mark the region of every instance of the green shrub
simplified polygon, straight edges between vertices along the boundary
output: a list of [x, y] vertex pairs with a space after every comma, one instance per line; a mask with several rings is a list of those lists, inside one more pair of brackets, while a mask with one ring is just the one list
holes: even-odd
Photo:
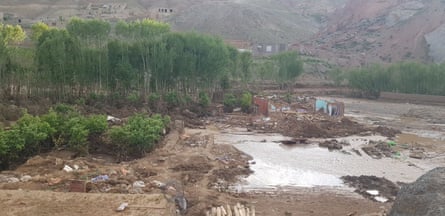
[[55, 129], [51, 136], [53, 144], [57, 147], [66, 146], [70, 149], [80, 154], [84, 155], [89, 153], [89, 145], [88, 138], [93, 135], [99, 135], [103, 133], [107, 130], [108, 126], [107, 120], [105, 115], [94, 115], [87, 117], [81, 116], [74, 108], [70, 107], [69, 108], [64, 105], [54, 109], [50, 109], [48, 113], [42, 116], [42, 120], [50, 125], [50, 127]]
[[153, 109], [157, 108], [157, 107], [160, 102], [161, 98], [159, 94], [155, 93], [151, 93], [148, 98], [149, 107]]
[[241, 107], [244, 113], [245, 112], [249, 112], [250, 109], [252, 105], [252, 94], [248, 92], [244, 92], [242, 96], [240, 102]]
[[210, 104], [210, 99], [207, 93], [205, 92], [200, 92], [199, 95], [199, 104], [203, 107], [208, 107]]
[[117, 156], [122, 159], [127, 159], [132, 156], [143, 156], [147, 152], [153, 149], [155, 145], [161, 137], [163, 131], [166, 127], [170, 121], [169, 117], [163, 117], [159, 115], [155, 115], [150, 118], [143, 115], [137, 115], [130, 117], [128, 123], [121, 127], [114, 127], [110, 130], [109, 134], [112, 141], [112, 145], [116, 148]]
[[15, 162], [20, 159], [22, 150], [25, 148], [25, 140], [17, 129], [10, 129], [12, 130], [2, 131], [0, 133], [0, 168], [4, 169], [5, 168], [9, 168], [10, 164]]
[[53, 132], [54, 134], [54, 129], [46, 122], [42, 121], [39, 117], [35, 117], [25, 113], [10, 130], [0, 130], [0, 163], [2, 168], [8, 168], [9, 164], [18, 162], [25, 159], [29, 156], [39, 153], [45, 140], [46, 142]]
[[107, 129], [108, 127], [107, 116], [103, 115], [91, 115], [84, 120], [85, 127], [89, 132], [89, 134], [100, 134], [104, 133]]
[[88, 139], [89, 132], [87, 128], [86, 127], [85, 120], [79, 117], [74, 117], [69, 120], [66, 124], [62, 132], [63, 136], [66, 137], [68, 148], [82, 155], [84, 155], [88, 154], [89, 150], [89, 144], [87, 139]]
[[167, 93], [164, 97], [164, 100], [167, 104], [169, 108], [177, 107], [181, 105], [181, 101], [177, 93], [175, 92], [169, 92], [171, 93]]
[[237, 104], [237, 100], [233, 94], [226, 94], [224, 97], [224, 102], [223, 100], [224, 107], [224, 111], [227, 112], [233, 112], [233, 110]]
[[82, 106], [86, 104], [86, 100], [84, 98], [80, 98], [75, 100], [75, 104], [78, 105]]
[[134, 104], [135, 104], [139, 102], [139, 98], [138, 94], [134, 93], [131, 94], [127, 96], [127, 100]]
[[72, 114], [76, 112], [74, 107], [71, 106], [66, 104], [58, 104], [53, 108], [55, 112], [66, 115], [68, 115]]
[[48, 140], [55, 131], [55, 129], [50, 126], [47, 122], [43, 121], [38, 117], [33, 116], [26, 113], [18, 121], [13, 127], [12, 130], [17, 130], [22, 138], [24, 139], [25, 143], [25, 149], [26, 155], [32, 155], [40, 152], [42, 142]]

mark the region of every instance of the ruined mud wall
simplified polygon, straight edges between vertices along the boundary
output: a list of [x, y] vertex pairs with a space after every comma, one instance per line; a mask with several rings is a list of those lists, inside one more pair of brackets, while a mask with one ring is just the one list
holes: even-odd
[[424, 95], [414, 94], [393, 93], [389, 92], [382, 92], [379, 99], [383, 100], [401, 102], [405, 103], [422, 104], [441, 105], [445, 105], [445, 96]]

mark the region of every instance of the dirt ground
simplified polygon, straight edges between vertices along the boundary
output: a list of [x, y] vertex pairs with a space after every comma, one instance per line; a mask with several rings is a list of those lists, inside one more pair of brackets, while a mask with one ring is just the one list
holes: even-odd
[[[187, 215], [204, 215], [211, 207], [239, 203], [249, 206], [255, 206], [257, 215], [382, 215], [390, 208], [392, 203], [380, 203], [364, 197], [351, 191], [339, 191], [334, 188], [309, 188], [235, 193], [230, 187], [242, 178], [251, 174], [250, 163], [252, 157], [238, 150], [231, 144], [215, 143], [215, 135], [223, 133], [225, 129], [238, 127], [259, 133], [276, 132], [295, 138], [332, 138], [353, 135], [367, 135], [378, 134], [394, 139], [397, 144], [387, 156], [392, 157], [396, 151], [420, 152], [421, 157], [416, 159], [419, 163], [428, 159], [438, 163], [444, 160], [441, 156], [445, 151], [440, 136], [445, 130], [433, 117], [444, 113], [445, 108], [348, 99], [342, 98], [346, 105], [346, 118], [332, 118], [320, 114], [282, 113], [270, 116], [270, 120], [250, 115], [235, 113], [203, 118], [188, 112], [183, 112], [181, 117], [187, 126], [194, 128], [206, 128], [204, 133], [200, 130], [187, 128], [183, 130], [178, 128], [171, 130], [159, 147], [145, 157], [137, 160], [117, 163], [112, 157], [105, 155], [91, 155], [87, 157], [72, 158], [72, 153], [63, 151], [53, 152], [36, 156], [14, 170], [0, 172], [0, 208], [6, 209], [6, 215], [117, 215], [115, 209], [124, 201], [129, 203], [129, 208], [125, 210], [124, 215], [172, 215], [172, 209], [181, 207], [179, 201], [185, 198], [187, 202]], [[353, 183], [366, 185], [361, 187], [362, 191], [380, 179], [366, 178], [363, 184], [358, 177], [351, 177]], [[85, 184], [85, 193], [74, 193], [69, 191], [76, 190], [73, 179]], [[388, 189], [381, 189], [383, 193], [390, 191], [388, 197], [393, 197], [396, 189], [389, 184]], [[62, 169], [68, 165], [73, 171], [67, 172]], [[422, 132], [415, 134], [405, 133], [412, 131]]]

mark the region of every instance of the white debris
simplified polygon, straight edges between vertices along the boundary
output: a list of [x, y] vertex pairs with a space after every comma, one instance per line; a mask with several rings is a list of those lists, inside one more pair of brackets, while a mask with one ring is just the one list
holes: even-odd
[[119, 212], [126, 210], [124, 209], [128, 207], [128, 203], [123, 203], [115, 210]]
[[107, 117], [107, 121], [114, 122], [112, 123], [117, 123], [121, 122], [121, 119], [111, 116], [108, 115]]
[[16, 183], [20, 181], [19, 179], [14, 177], [11, 177], [7, 179], [7, 182], [10, 183]]
[[25, 182], [27, 182], [31, 180], [32, 178], [32, 177], [28, 175], [25, 175], [21, 177], [20, 180], [20, 181]]
[[145, 187], [145, 183], [142, 181], [135, 181], [133, 184], [133, 188], [144, 188]]
[[371, 195], [375, 196], [379, 195], [379, 191], [375, 190], [367, 190], [366, 192]]
[[379, 202], [384, 203], [388, 201], [388, 198], [382, 197], [383, 196], [378, 196], [373, 198], [375, 199], [375, 200]]
[[165, 183], [155, 180], [151, 182], [153, 183], [151, 184], [155, 184], [158, 188], [165, 187], [166, 186]]
[[81, 168], [77, 165], [75, 165], [73, 166], [75, 170], [79, 170], [77, 169]]
[[72, 169], [69, 165], [65, 165], [63, 169], [64, 171], [68, 172], [72, 172], [73, 171], [73, 167]]

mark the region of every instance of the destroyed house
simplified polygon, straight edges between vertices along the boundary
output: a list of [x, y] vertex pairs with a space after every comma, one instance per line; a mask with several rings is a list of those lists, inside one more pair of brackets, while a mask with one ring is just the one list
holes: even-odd
[[315, 112], [319, 112], [327, 114], [330, 116], [344, 116], [344, 111], [345, 107], [343, 102], [339, 102], [334, 100], [333, 101], [321, 99], [317, 99], [315, 102]]

